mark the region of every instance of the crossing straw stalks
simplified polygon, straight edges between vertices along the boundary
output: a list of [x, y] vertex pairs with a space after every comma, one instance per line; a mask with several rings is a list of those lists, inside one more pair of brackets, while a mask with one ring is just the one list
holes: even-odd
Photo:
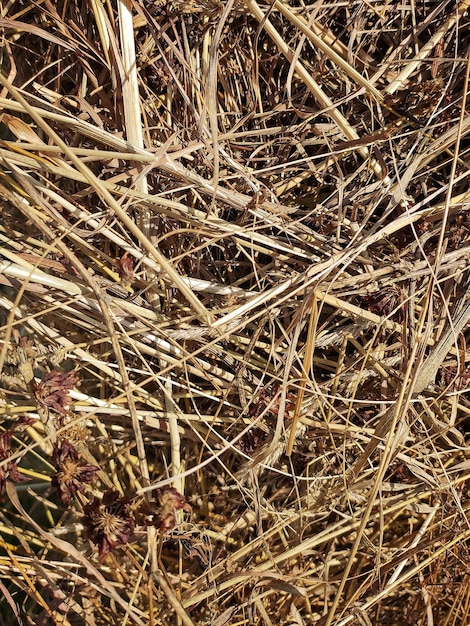
[[1, 345], [0, 520], [1, 624], [259, 625], [460, 624], [466, 620], [468, 591], [469, 365], [470, 272], [469, 1], [382, 3], [371, 2], [259, 3], [254, 0], [63, 2], [13, 0], [1, 8], [0, 139], [0, 291]]

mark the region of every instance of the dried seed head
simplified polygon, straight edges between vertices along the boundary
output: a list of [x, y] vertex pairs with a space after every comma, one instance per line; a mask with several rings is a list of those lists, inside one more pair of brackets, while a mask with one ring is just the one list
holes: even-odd
[[99, 467], [92, 465], [86, 465], [80, 464], [80, 455], [72, 444], [66, 441], [62, 441], [59, 445], [54, 446], [53, 458], [57, 468], [56, 472], [52, 478], [51, 484], [57, 491], [61, 502], [67, 504], [77, 492], [84, 493], [86, 484], [93, 482], [96, 478]]
[[16, 483], [28, 482], [31, 479], [24, 475], [19, 471], [15, 462], [9, 459], [12, 457], [11, 442], [14, 430], [14, 426], [13, 428], [6, 430], [0, 434], [0, 493], [4, 492], [6, 482], [7, 478]]
[[135, 527], [135, 520], [132, 515], [130, 503], [128, 498], [121, 497], [117, 491], [113, 490], [108, 490], [104, 495], [102, 499], [96, 497], [84, 507], [84, 524], [88, 532], [89, 539], [98, 546], [100, 560], [103, 560], [117, 545], [123, 545], [129, 542]]
[[142, 503], [139, 513], [145, 515], [147, 526], [156, 526], [163, 533], [173, 529], [176, 523], [176, 518], [175, 511], [182, 510], [190, 512], [192, 507], [187, 502], [184, 496], [173, 487], [167, 486], [160, 489], [156, 490], [156, 498], [155, 507], [146, 502]]
[[33, 380], [32, 387], [35, 398], [40, 407], [48, 409], [52, 409], [63, 415], [67, 414], [67, 409], [69, 401], [69, 392], [75, 385], [77, 381], [76, 371], [66, 372], [51, 371], [45, 375], [43, 379], [37, 385]]

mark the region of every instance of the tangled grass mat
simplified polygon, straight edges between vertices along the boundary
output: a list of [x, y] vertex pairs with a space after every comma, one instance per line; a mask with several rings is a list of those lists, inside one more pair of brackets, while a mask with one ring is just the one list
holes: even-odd
[[2, 414], [0, 438], [0, 624], [234, 626], [459, 625], [467, 622], [469, 606], [469, 453], [470, 229], [469, 0], [383, 2], [359, 0], [259, 4], [254, 0], [105, 0], [10, 0], [1, 6], [0, 137], [0, 410]]

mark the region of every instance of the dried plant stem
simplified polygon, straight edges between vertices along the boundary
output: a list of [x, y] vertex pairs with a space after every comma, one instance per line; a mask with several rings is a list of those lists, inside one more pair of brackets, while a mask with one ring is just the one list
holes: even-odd
[[310, 312], [307, 337], [302, 372], [302, 377], [299, 388], [287, 446], [286, 455], [291, 456], [296, 436], [297, 427], [299, 420], [306, 387], [310, 378], [315, 342], [315, 333], [318, 321], [318, 309], [315, 291], [311, 298]]
[[[423, 342], [415, 341], [412, 349], [398, 397], [386, 421], [387, 432], [381, 432], [381, 438], [384, 438], [384, 450], [374, 477], [373, 485], [352, 546], [349, 552], [347, 562], [339, 584], [337, 592], [331, 605], [324, 626], [330, 626], [334, 618], [355, 559], [361, 543], [379, 492], [386, 471], [395, 452], [393, 444], [397, 427], [400, 421], [404, 419], [407, 411], [413, 390], [413, 382], [421, 364], [418, 359], [423, 360]], [[426, 325], [427, 311], [424, 306], [419, 318], [416, 331], [417, 337], [423, 337], [423, 329]]]
[[175, 610], [179, 620], [186, 626], [195, 626], [194, 622], [190, 618], [178, 599], [173, 590], [166, 580], [163, 574], [158, 570], [155, 574], [158, 584], [163, 590], [168, 600]]

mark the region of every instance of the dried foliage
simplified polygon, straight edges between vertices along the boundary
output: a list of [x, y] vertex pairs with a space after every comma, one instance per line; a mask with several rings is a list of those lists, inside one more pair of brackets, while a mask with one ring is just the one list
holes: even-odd
[[467, 619], [469, 531], [469, 467], [470, 215], [469, 0], [383, 2], [275, 2], [261, 6], [254, 0], [133, 0], [65, 2], [12, 0], [2, 5], [0, 95], [0, 372], [1, 392], [0, 475], [1, 623], [105, 626], [119, 624], [250, 625], [463, 624]]

